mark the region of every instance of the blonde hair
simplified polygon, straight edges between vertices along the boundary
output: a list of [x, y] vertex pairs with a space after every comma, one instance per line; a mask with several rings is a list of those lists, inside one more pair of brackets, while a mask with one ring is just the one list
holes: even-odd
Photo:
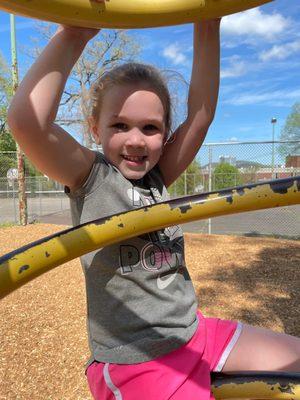
[[166, 137], [170, 135], [172, 117], [171, 106], [171, 98], [166, 81], [163, 77], [159, 70], [152, 66], [144, 64], [130, 62], [132, 63], [126, 63], [116, 67], [106, 72], [95, 82], [91, 88], [91, 115], [94, 121], [98, 122], [101, 109], [105, 95], [110, 88], [121, 85], [145, 85], [156, 93], [162, 102], [165, 114]]

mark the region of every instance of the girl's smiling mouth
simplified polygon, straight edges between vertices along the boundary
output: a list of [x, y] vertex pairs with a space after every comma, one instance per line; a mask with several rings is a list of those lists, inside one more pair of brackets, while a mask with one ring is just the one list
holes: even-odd
[[123, 154], [122, 155], [122, 156], [125, 160], [131, 164], [136, 164], [141, 165], [147, 157], [148, 156], [131, 156]]

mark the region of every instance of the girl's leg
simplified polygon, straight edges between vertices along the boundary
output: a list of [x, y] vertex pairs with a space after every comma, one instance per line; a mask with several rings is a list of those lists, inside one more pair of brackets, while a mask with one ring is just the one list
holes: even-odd
[[263, 371], [281, 371], [300, 372], [300, 338], [281, 333], [277, 333], [267, 329], [251, 326], [244, 324], [243, 329], [239, 338], [228, 358], [221, 372], [238, 371], [248, 371], [252, 370]]

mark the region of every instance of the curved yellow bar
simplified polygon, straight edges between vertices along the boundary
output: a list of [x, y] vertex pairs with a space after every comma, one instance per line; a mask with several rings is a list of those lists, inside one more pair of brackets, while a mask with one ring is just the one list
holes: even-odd
[[300, 203], [300, 177], [283, 179], [227, 189], [216, 192], [200, 194], [176, 199], [99, 219], [58, 233], [27, 245], [4, 256], [0, 257], [0, 298], [37, 276], [48, 270], [91, 251], [126, 239], [169, 226], [201, 219], [241, 212], [288, 205]]
[[212, 391], [216, 399], [231, 399], [235, 398], [242, 399], [275, 399], [300, 400], [300, 373], [274, 372], [253, 372], [238, 372], [230, 374], [214, 373], [212, 375]]
[[16, 14], [69, 25], [97, 28], [140, 28], [182, 24], [204, 19], [214, 18], [234, 13], [258, 6], [273, 0], [126, 0], [110, 0], [103, 3], [98, 3], [94, 0], [4, 0], [0, 2], [0, 9]]

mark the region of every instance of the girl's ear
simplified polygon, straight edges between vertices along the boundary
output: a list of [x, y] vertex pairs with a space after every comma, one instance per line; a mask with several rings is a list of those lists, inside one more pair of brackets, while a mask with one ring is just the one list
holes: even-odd
[[92, 116], [91, 115], [88, 119], [89, 128], [92, 135], [96, 144], [100, 144], [100, 134], [99, 123], [98, 125]]

